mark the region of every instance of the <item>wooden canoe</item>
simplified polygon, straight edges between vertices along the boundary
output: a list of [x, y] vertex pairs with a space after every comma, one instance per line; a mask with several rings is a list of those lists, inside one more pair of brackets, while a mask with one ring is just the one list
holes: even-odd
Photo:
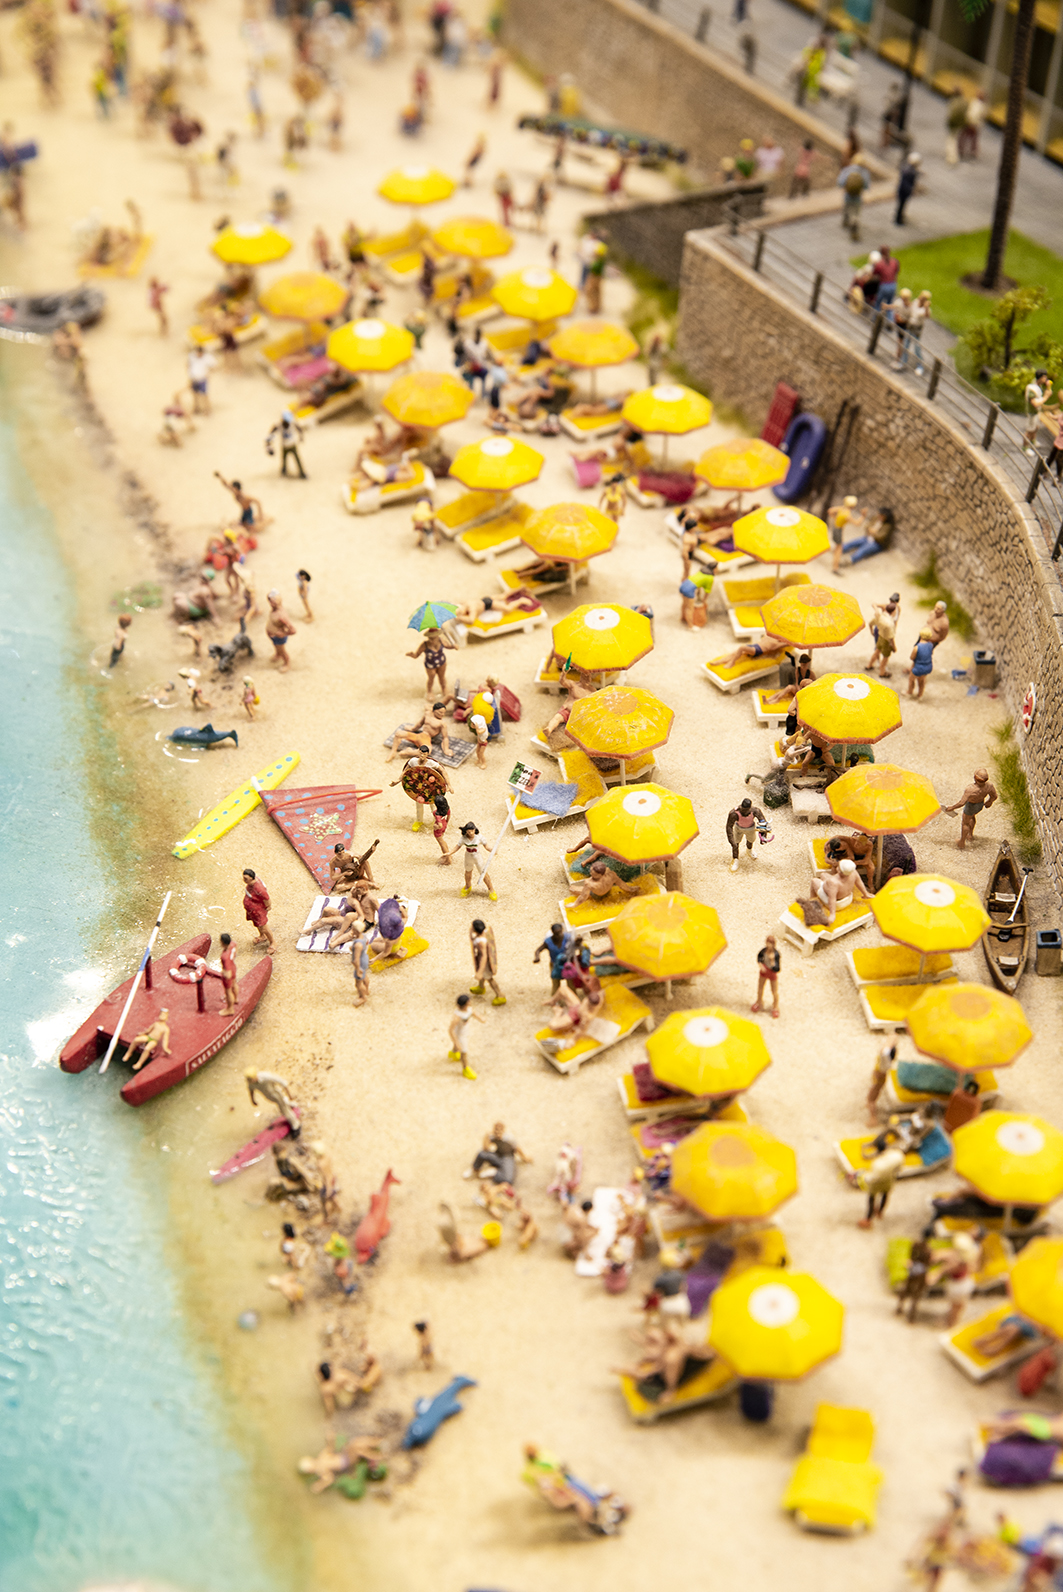
[[[238, 981], [240, 999], [233, 1014], [224, 1013], [220, 980], [208, 976], [200, 986], [171, 979], [169, 971], [182, 953], [190, 963], [210, 952], [211, 935], [204, 933], [152, 960], [121, 1031], [117, 1062], [134, 1036], [150, 1027], [163, 1007], [169, 1011], [170, 1055], [159, 1054], [126, 1081], [120, 1092], [127, 1104], [138, 1106], [173, 1086], [210, 1061], [243, 1026], [255, 1008], [272, 974], [272, 959], [263, 955]], [[60, 1067], [67, 1072], [82, 1072], [103, 1056], [112, 1037], [133, 981], [130, 977], [102, 1001], [61, 1050]], [[204, 1010], [200, 1011], [197, 988], [203, 988]]]
[[1009, 843], [1005, 840], [1001, 843], [987, 882], [983, 898], [985, 909], [993, 921], [982, 937], [982, 943], [989, 970], [995, 983], [1008, 994], [1014, 995], [1026, 966], [1030, 928], [1025, 895], [1015, 911], [1022, 890], [1024, 874], [1014, 857]]

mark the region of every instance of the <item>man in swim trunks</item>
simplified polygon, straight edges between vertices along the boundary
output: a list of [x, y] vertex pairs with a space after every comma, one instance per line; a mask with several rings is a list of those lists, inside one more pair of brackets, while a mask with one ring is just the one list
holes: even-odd
[[726, 669], [734, 667], [744, 658], [763, 659], [768, 663], [786, 650], [792, 643], [763, 636], [761, 641], [740, 644], [727, 658], [718, 658], [711, 660], [709, 667]]
[[369, 861], [379, 844], [378, 838], [365, 853], [356, 858], [339, 843], [334, 846], [334, 852], [329, 861], [330, 873], [329, 894], [340, 893], [359, 880], [365, 880], [374, 883]]
[[572, 910], [593, 899], [602, 900], [615, 890], [626, 896], [638, 895], [638, 887], [624, 882], [604, 861], [595, 861], [591, 865], [586, 879], [569, 905]]
[[550, 933], [536, 950], [533, 956], [533, 962], [538, 964], [542, 951], [546, 952], [550, 961], [551, 981], [551, 994], [556, 993], [560, 986], [572, 938], [571, 933], [566, 933], [560, 923], [551, 924]]
[[426, 707], [419, 719], [408, 729], [401, 728], [395, 732], [392, 746], [384, 762], [391, 762], [399, 753], [407, 745], [430, 751], [434, 737], [440, 737], [442, 755], [449, 755], [450, 749], [445, 703], [438, 701], [429, 708]]
[[266, 634], [275, 647], [275, 659], [279, 665], [279, 672], [287, 672], [290, 666], [290, 660], [287, 650], [287, 640], [296, 634], [296, 628], [285, 612], [279, 592], [275, 589], [267, 593], [270, 610], [266, 623]]
[[245, 893], [243, 899], [246, 920], [252, 923], [258, 931], [258, 936], [252, 943], [252, 948], [265, 947], [272, 952], [275, 948], [273, 936], [267, 925], [270, 897], [264, 883], [258, 879], [254, 870], [246, 868], [242, 875]]
[[973, 840], [977, 816], [994, 804], [999, 793], [989, 779], [988, 772], [983, 768], [974, 771], [973, 780], [956, 803], [942, 809], [952, 816], [962, 804], [961, 831], [957, 849], [964, 850], [968, 841]]
[[169, 1044], [170, 1030], [167, 1020], [169, 1013], [168, 1009], [163, 1008], [156, 1019], [147, 1030], [134, 1036], [125, 1054], [125, 1061], [131, 1061], [135, 1051], [139, 1049], [141, 1053], [139, 1059], [132, 1067], [132, 1072], [137, 1072], [151, 1060], [156, 1049], [160, 1047], [163, 1054], [169, 1056], [171, 1052]]
[[240, 526], [249, 532], [257, 525], [261, 529], [264, 523], [264, 516], [260, 500], [244, 493], [241, 482], [237, 480], [228, 481], [215, 469], [214, 476], [232, 495], [240, 509]]
[[831, 873], [823, 877], [816, 875], [812, 878], [811, 892], [824, 908], [827, 916], [827, 927], [834, 924], [838, 910], [855, 903], [858, 891], [860, 899], [869, 899], [869, 893], [858, 876], [855, 862], [845, 858], [838, 864], [837, 873]]
[[251, 1103], [255, 1107], [259, 1094], [277, 1109], [288, 1123], [292, 1137], [298, 1137], [301, 1130], [301, 1122], [290, 1092], [290, 1086], [284, 1078], [271, 1072], [252, 1069], [244, 1069]]

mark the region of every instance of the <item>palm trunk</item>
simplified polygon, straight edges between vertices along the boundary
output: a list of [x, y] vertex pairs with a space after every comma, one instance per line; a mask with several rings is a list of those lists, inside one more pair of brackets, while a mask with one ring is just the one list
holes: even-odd
[[1018, 0], [1004, 134], [999, 166], [993, 221], [982, 285], [988, 291], [996, 291], [1001, 276], [1022, 145], [1023, 124], [1033, 36], [1035, 0]]

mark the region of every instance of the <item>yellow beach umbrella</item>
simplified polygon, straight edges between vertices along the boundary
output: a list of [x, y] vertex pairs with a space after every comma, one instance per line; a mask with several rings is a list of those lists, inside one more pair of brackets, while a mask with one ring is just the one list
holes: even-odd
[[625, 777], [626, 760], [643, 754], [664, 744], [668, 739], [674, 718], [673, 711], [647, 690], [619, 685], [600, 690], [578, 701], [572, 706], [566, 726], [569, 735], [588, 755], [620, 759], [622, 781]]
[[766, 1267], [752, 1267], [718, 1288], [712, 1298], [709, 1343], [740, 1377], [752, 1380], [775, 1381], [800, 1379], [841, 1350], [845, 1307], [808, 1274], [785, 1272]]
[[826, 793], [831, 812], [836, 821], [847, 824], [870, 835], [890, 833], [911, 833], [921, 828], [942, 810], [931, 783], [926, 777], [891, 764], [861, 765], [848, 770], [828, 787]]
[[630, 864], [643, 864], [675, 858], [700, 832], [690, 799], [651, 782], [612, 789], [588, 810], [586, 815], [591, 843], [598, 849]]
[[1020, 1002], [998, 990], [975, 983], [954, 983], [929, 987], [910, 1008], [907, 1019], [908, 1030], [919, 1051], [963, 1073], [1010, 1066], [1033, 1038]]
[[646, 616], [621, 605], [581, 605], [552, 627], [553, 652], [578, 669], [593, 673], [603, 673], [627, 669], [652, 650], [654, 644], [651, 622]]
[[1026, 1246], [1012, 1267], [1008, 1280], [1010, 1294], [1018, 1312], [1024, 1317], [1040, 1326], [1057, 1338], [1063, 1338], [1063, 1239], [1041, 1237], [1033, 1240]]
[[1063, 1195], [1063, 1133], [1043, 1119], [1032, 1115], [989, 1110], [953, 1134], [954, 1170], [986, 1199], [1006, 1205], [1044, 1206]]
[[506, 314], [536, 322], [551, 320], [570, 313], [577, 300], [577, 290], [557, 273], [548, 269], [535, 267], [509, 273], [501, 278], [491, 290], [492, 296]]
[[731, 1095], [748, 1089], [772, 1062], [759, 1025], [720, 1006], [671, 1013], [645, 1042], [653, 1075], [661, 1083], [700, 1098]]
[[591, 319], [573, 322], [553, 336], [548, 343], [549, 350], [556, 359], [573, 366], [591, 369], [619, 364], [635, 358], [639, 353], [639, 344], [626, 328], [612, 323]]
[[676, 383], [663, 383], [641, 390], [626, 398], [622, 411], [623, 418], [640, 431], [664, 435], [663, 456], [667, 458], [667, 440], [669, 436], [685, 434], [708, 425], [712, 418], [713, 406], [707, 398], [687, 387]]
[[413, 353], [414, 341], [407, 329], [373, 318], [349, 322], [331, 333], [326, 346], [328, 357], [345, 368], [360, 373], [386, 372], [407, 361]]
[[902, 720], [898, 694], [874, 680], [867, 680], [858, 675], [831, 673], [802, 687], [796, 698], [797, 717], [800, 724], [833, 743], [873, 744], [900, 727]]
[[829, 550], [830, 544], [828, 528], [823, 520], [802, 510], [787, 506], [756, 508], [733, 523], [733, 537], [735, 548], [752, 556], [759, 561], [776, 564], [776, 591], [779, 583], [780, 565], [784, 563], [805, 563]]
[[390, 202], [408, 205], [416, 209], [422, 206], [438, 202], [450, 197], [457, 185], [454, 180], [438, 169], [426, 166], [411, 165], [392, 170], [379, 185], [377, 192]]
[[925, 955], [968, 950], [974, 945], [991, 922], [976, 892], [967, 886], [937, 874], [914, 874], [890, 879], [872, 899], [871, 908], [883, 935]]
[[543, 455], [519, 439], [495, 436], [460, 448], [450, 467], [449, 475], [472, 490], [506, 492], [537, 480], [545, 461]]
[[478, 260], [498, 258], [508, 254], [514, 245], [514, 238], [508, 230], [493, 221], [476, 217], [450, 218], [432, 233], [432, 241], [443, 254]]
[[791, 461], [782, 451], [759, 439], [736, 438], [708, 449], [697, 462], [694, 472], [715, 489], [743, 492], [763, 489], [780, 483], [787, 475]]
[[671, 1154], [671, 1190], [712, 1221], [753, 1220], [768, 1216], [799, 1191], [795, 1151], [767, 1131], [752, 1124], [708, 1122], [680, 1140]]
[[670, 980], [703, 973], [725, 948], [727, 943], [716, 910], [680, 892], [668, 892], [654, 896], [638, 897], [628, 901], [610, 925], [609, 931], [616, 959], [623, 965], [654, 979]]
[[570, 564], [570, 585], [575, 591], [576, 565], [609, 551], [615, 543], [619, 530], [618, 523], [592, 506], [579, 503], [559, 503], [537, 512], [528, 520], [521, 533], [521, 540], [541, 558]]
[[349, 291], [344, 285], [322, 272], [295, 272], [281, 276], [259, 294], [260, 307], [273, 317], [307, 321], [328, 320], [339, 314], [344, 308], [350, 296]]
[[850, 640], [864, 628], [864, 620], [856, 600], [848, 594], [826, 586], [813, 584], [795, 587], [779, 592], [763, 605], [761, 612], [765, 630], [769, 635], [801, 647], [839, 646]]
[[413, 371], [395, 379], [382, 400], [382, 406], [399, 424], [433, 430], [463, 418], [474, 400], [474, 394], [467, 384], [451, 373], [431, 371]]
[[259, 265], [277, 261], [289, 253], [293, 245], [291, 239], [271, 226], [256, 224], [240, 224], [226, 227], [217, 237], [211, 247], [217, 258], [227, 264]]

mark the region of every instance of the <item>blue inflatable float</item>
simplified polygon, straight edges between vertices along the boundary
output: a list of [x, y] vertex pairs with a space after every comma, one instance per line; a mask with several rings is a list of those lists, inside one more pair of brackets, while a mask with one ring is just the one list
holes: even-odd
[[793, 504], [808, 492], [826, 442], [827, 430], [825, 422], [816, 415], [802, 411], [791, 420], [779, 449], [790, 458], [791, 463], [784, 481], [773, 489], [775, 497], [782, 503]]

